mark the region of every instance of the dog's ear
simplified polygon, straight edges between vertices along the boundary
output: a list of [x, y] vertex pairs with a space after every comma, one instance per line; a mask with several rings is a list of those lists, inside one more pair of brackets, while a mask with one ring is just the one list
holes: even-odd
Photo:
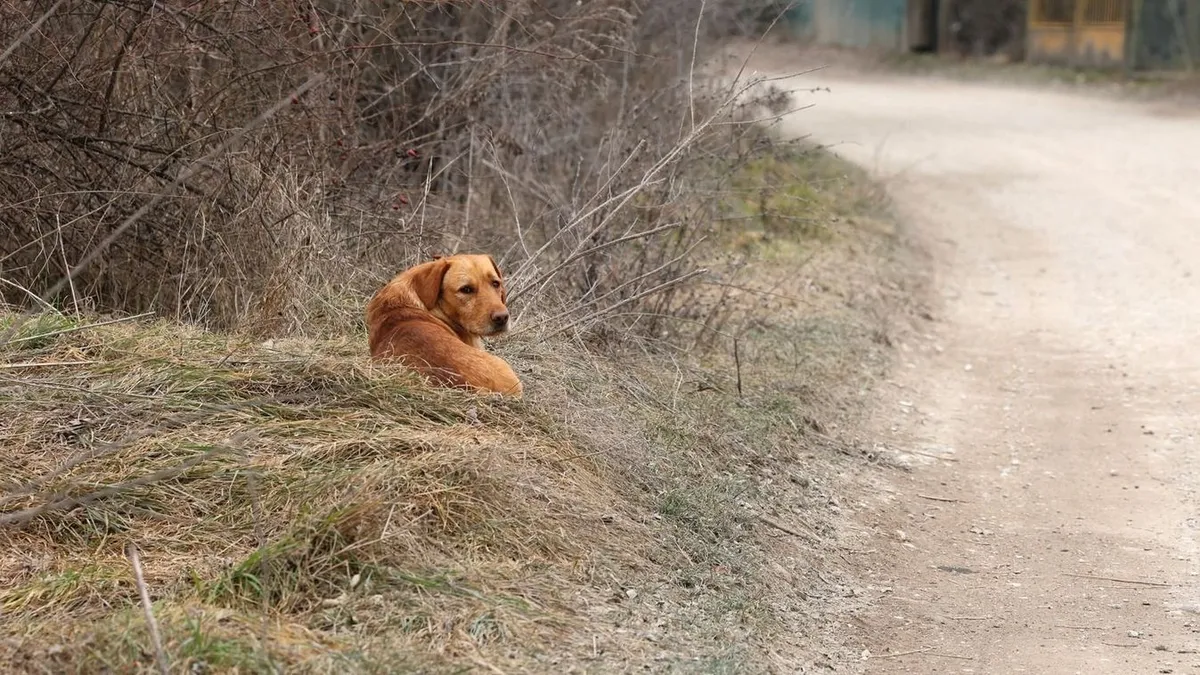
[[430, 262], [423, 263], [409, 270], [405, 275], [407, 283], [412, 293], [425, 309], [432, 309], [436, 306], [441, 294], [443, 280], [450, 266], [449, 260], [438, 259]]
[[506, 286], [503, 282], [503, 274], [495, 260], [491, 255], [487, 256], [493, 267], [499, 280], [501, 281], [501, 303], [507, 303], [507, 291]]

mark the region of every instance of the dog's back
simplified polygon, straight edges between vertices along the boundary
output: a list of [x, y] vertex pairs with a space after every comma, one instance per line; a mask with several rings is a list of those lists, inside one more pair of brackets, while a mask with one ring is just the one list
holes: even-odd
[[370, 355], [377, 360], [396, 360], [446, 386], [475, 388], [520, 396], [523, 390], [520, 380], [505, 361], [481, 349], [466, 343], [445, 319], [432, 311], [404, 275], [400, 275], [375, 294], [368, 304], [366, 314]]

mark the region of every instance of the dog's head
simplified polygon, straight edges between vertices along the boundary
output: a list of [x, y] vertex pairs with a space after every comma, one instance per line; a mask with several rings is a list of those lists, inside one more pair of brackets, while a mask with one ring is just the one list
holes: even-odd
[[509, 313], [506, 304], [507, 295], [502, 275], [493, 258], [488, 255], [456, 255], [423, 263], [404, 272], [396, 281], [410, 291], [409, 298], [463, 332], [478, 336], [489, 336], [504, 333], [508, 329]]

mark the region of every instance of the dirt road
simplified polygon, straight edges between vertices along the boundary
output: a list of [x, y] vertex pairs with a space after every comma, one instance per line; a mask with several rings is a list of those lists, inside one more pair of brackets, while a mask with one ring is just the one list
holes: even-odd
[[880, 417], [880, 442], [914, 467], [875, 489], [859, 520], [878, 531], [863, 554], [875, 608], [861, 618], [867, 673], [1099, 674], [1200, 673], [1200, 443], [1200, 117], [1074, 95], [940, 81], [824, 73], [806, 75], [798, 86], [828, 86], [831, 91], [800, 95], [816, 106], [788, 117], [787, 132], [808, 133], [885, 180], [902, 216], [926, 240], [935, 265], [935, 317], [927, 333], [903, 346], [903, 362]]

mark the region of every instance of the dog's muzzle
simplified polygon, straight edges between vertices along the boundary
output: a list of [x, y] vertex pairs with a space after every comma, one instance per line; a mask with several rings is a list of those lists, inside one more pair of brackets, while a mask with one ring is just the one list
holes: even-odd
[[507, 331], [509, 320], [509, 313], [506, 311], [493, 314], [491, 318], [493, 334], [501, 333]]

